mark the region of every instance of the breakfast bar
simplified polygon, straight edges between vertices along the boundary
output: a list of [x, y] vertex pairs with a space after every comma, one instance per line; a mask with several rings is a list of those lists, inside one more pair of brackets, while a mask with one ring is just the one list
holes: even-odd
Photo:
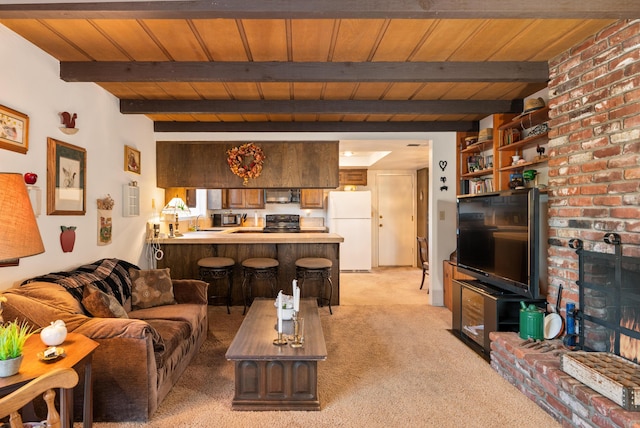
[[246, 259], [260, 257], [277, 259], [279, 263], [278, 272], [278, 289], [282, 289], [285, 294], [291, 294], [291, 284], [295, 276], [295, 260], [306, 257], [319, 257], [331, 260], [332, 264], [331, 278], [333, 285], [332, 305], [339, 305], [340, 291], [340, 244], [345, 239], [338, 234], [305, 232], [295, 233], [262, 233], [249, 227], [239, 227], [213, 230], [186, 232], [183, 236], [172, 238], [162, 238], [154, 240], [162, 252], [162, 258], [157, 261], [157, 268], [171, 268], [170, 274], [173, 279], [191, 279], [199, 277], [198, 260], [207, 257], [228, 257], [234, 259], [236, 263], [233, 274], [232, 304], [239, 305], [243, 302], [241, 286], [242, 276], [241, 262]]

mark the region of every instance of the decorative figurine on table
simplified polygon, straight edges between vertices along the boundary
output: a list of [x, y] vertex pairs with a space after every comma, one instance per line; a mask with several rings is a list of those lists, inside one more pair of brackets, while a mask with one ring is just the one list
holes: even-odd
[[536, 158], [536, 160], [541, 160], [545, 157], [544, 152], [545, 154], [545, 148], [540, 146], [539, 143], [536, 148], [536, 153], [537, 151], [538, 155]]

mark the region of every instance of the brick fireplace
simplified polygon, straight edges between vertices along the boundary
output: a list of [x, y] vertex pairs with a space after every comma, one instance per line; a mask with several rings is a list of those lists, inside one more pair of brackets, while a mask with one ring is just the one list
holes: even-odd
[[[580, 262], [577, 253], [570, 245], [571, 240], [578, 239], [584, 250], [592, 254], [615, 255], [616, 248], [602, 238], [614, 232], [621, 242], [620, 253], [626, 260], [638, 260], [640, 256], [640, 20], [621, 20], [550, 61], [549, 103], [549, 250], [548, 265], [549, 293], [546, 300], [555, 305], [559, 286], [563, 286], [562, 316], [566, 316], [565, 303], [572, 302], [580, 309], [599, 313], [598, 298], [607, 306], [614, 297], [608, 290], [586, 293], [593, 303], [591, 309], [580, 308], [580, 293]], [[501, 375], [565, 426], [631, 427], [640, 425], [640, 412], [627, 411], [559, 369], [561, 356], [568, 351], [559, 341], [545, 341], [549, 346], [528, 348], [516, 333], [494, 332], [491, 336], [491, 364]], [[609, 339], [613, 336], [585, 322], [582, 332], [594, 349], [598, 337], [611, 344], [606, 350], [616, 350], [616, 344]], [[587, 274], [610, 279], [609, 266], [595, 264]], [[634, 350], [621, 352], [629, 360], [638, 362], [638, 341], [633, 339]], [[640, 309], [640, 301], [621, 311], [637, 320]], [[633, 325], [630, 330], [638, 330], [639, 326]]]

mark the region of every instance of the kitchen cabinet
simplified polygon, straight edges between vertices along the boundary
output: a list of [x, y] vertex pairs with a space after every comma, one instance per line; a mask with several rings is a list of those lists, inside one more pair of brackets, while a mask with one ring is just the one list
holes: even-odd
[[349, 185], [358, 185], [367, 186], [367, 169], [339, 169], [339, 182], [340, 186]]
[[265, 208], [264, 193], [263, 189], [226, 189], [226, 197], [223, 201], [226, 199], [226, 205], [222, 204], [224, 208], [234, 208], [247, 209], [245, 208], [261, 209]]
[[301, 189], [300, 202], [300, 209], [324, 209], [324, 191], [321, 189]]
[[191, 208], [195, 208], [197, 206], [196, 189], [175, 187], [165, 188], [165, 202], [163, 206], [169, 203], [172, 198], [178, 197], [182, 199], [186, 203], [187, 207]]
[[225, 141], [181, 142], [175, 141], [157, 141], [156, 146], [156, 178], [157, 186], [163, 188], [173, 187], [225, 189], [308, 188], [319, 188], [334, 189], [339, 186], [339, 141], [265, 141], [258, 143], [266, 157], [260, 177], [249, 179], [247, 184], [243, 186], [243, 179], [235, 175], [231, 172], [227, 163], [227, 150], [239, 146], [242, 142]]
[[[496, 145], [498, 156], [497, 172], [502, 190], [509, 189], [510, 174], [521, 173], [525, 170], [532, 169], [536, 167], [546, 167], [548, 157], [536, 152], [538, 147], [546, 149], [548, 141], [548, 106], [508, 122], [499, 127], [498, 138]], [[512, 156], [519, 155], [522, 160], [514, 165]]]

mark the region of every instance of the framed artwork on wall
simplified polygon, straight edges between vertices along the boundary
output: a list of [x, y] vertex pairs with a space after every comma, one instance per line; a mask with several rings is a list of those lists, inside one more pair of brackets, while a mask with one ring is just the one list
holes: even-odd
[[141, 152], [129, 146], [125, 145], [124, 150], [124, 167], [125, 171], [134, 173], [139, 174], [141, 173]]
[[82, 148], [48, 137], [47, 146], [47, 215], [84, 215], [86, 211], [86, 150]]
[[24, 154], [28, 151], [28, 130], [29, 120], [28, 116], [24, 114], [4, 106], [0, 105], [0, 148], [6, 149]]

